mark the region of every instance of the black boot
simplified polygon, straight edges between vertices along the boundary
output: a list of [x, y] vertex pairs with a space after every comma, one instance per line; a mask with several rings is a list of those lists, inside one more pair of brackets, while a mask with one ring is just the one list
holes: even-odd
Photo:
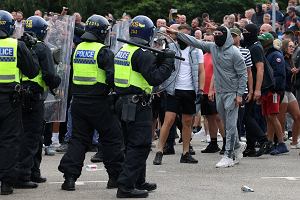
[[98, 145], [98, 149], [96, 154], [91, 157], [91, 162], [96, 163], [103, 162], [103, 152], [101, 146], [102, 145]]
[[1, 185], [1, 195], [8, 195], [13, 193], [13, 189], [12, 185], [9, 184], [5, 182], [2, 182]]
[[62, 190], [70, 191], [74, 191], [75, 189], [75, 185], [76, 179], [74, 177], [70, 176], [69, 177], [65, 177], [65, 180], [61, 187]]
[[117, 198], [147, 198], [148, 196], [148, 191], [144, 190], [133, 189], [129, 190], [122, 188], [118, 188], [117, 194]]
[[38, 187], [38, 184], [34, 182], [30, 181], [20, 181], [20, 180], [16, 182], [15, 183], [13, 186], [14, 188], [19, 189], [33, 189]]
[[153, 164], [156, 165], [161, 165], [162, 163], [162, 161], [163, 153], [158, 151], [156, 154], [155, 159], [154, 157]]
[[195, 155], [196, 154], [191, 144], [189, 146], [189, 154], [191, 155]]
[[107, 189], [113, 189], [118, 188], [117, 179], [115, 178], [109, 178], [108, 182], [107, 183]]
[[166, 145], [163, 150], [163, 155], [174, 155], [175, 154], [175, 150], [173, 145]]
[[136, 185], [136, 189], [141, 190], [152, 191], [156, 189], [157, 189], [157, 184], [155, 183], [151, 183], [145, 182], [145, 183], [138, 185]]
[[47, 178], [40, 176], [32, 176], [31, 179], [32, 182], [39, 183], [43, 183], [47, 181]]

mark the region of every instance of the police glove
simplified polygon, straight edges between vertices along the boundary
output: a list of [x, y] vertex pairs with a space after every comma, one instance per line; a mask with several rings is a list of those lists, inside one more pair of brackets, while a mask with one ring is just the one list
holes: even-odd
[[36, 44], [38, 40], [37, 39], [33, 33], [25, 32], [24, 32], [20, 39], [21, 41], [25, 41], [24, 42], [29, 49], [30, 49]]

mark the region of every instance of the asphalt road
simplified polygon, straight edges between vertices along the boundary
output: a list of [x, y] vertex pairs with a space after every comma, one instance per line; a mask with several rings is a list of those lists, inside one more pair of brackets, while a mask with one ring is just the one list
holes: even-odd
[[[199, 160], [198, 164], [179, 164], [182, 145], [176, 144], [176, 155], [163, 156], [163, 165], [159, 166], [151, 165], [154, 157], [154, 152], [151, 152], [148, 159], [147, 180], [158, 184], [158, 189], [154, 192], [150, 193], [148, 199], [171, 200], [246, 200], [295, 200], [300, 199], [300, 173], [299, 160], [300, 162], [299, 150], [290, 150], [289, 154], [278, 156], [265, 155], [259, 158], [245, 158], [237, 165], [231, 168], [221, 169], [215, 168], [215, 165], [221, 158], [219, 154], [203, 154], [199, 151], [207, 145], [207, 143], [202, 142], [200, 137], [195, 137], [192, 142], [196, 152], [195, 158]], [[102, 200], [116, 199], [116, 190], [106, 190], [106, 182], [108, 178], [102, 163], [97, 165], [98, 171], [87, 171], [85, 166], [82, 171], [82, 175], [77, 182], [76, 191], [69, 192], [60, 190], [60, 187], [63, 180], [62, 174], [56, 169], [63, 154], [58, 154], [52, 157], [44, 156], [42, 164], [42, 174], [48, 178], [47, 182], [39, 185], [38, 189], [28, 190], [15, 189], [14, 194], [9, 196], [0, 196], [0, 200], [76, 200]], [[242, 192], [241, 188], [244, 184], [254, 189], [254, 192]], [[93, 153], [88, 152], [86, 156], [85, 165], [91, 164], [89, 160]]]

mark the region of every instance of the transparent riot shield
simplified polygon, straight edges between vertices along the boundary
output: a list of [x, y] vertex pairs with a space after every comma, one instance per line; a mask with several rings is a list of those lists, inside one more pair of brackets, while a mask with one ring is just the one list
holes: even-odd
[[111, 42], [110, 45], [110, 49], [116, 54], [119, 50], [124, 44], [120, 42], [117, 41], [117, 38], [126, 39], [124, 40], [129, 40], [129, 29], [130, 21], [117, 21], [115, 25], [112, 28], [112, 30], [110, 34], [110, 38]]
[[[161, 50], [168, 49], [169, 49], [175, 52], [177, 57], [178, 56], [181, 57], [181, 51], [178, 44], [177, 43], [171, 36], [165, 33], [165, 29], [163, 28], [159, 29], [161, 30], [156, 30], [152, 39], [150, 43], [150, 46], [153, 48]], [[166, 81], [159, 86], [154, 88], [152, 92], [152, 94], [157, 94], [163, 91], [171, 84], [176, 80], [179, 70], [182, 61], [178, 59], [175, 59], [175, 64], [174, 62], [175, 67], [175, 71], [176, 73], [174, 77], [174, 80], [168, 81]]]
[[75, 25], [75, 18], [72, 16], [58, 16], [56, 15], [48, 18], [48, 30], [45, 42], [50, 48], [52, 52], [53, 57], [55, 66], [54, 66], [57, 73], [60, 76], [61, 80], [60, 86], [54, 91], [55, 95], [48, 91], [48, 95], [44, 103], [45, 107], [45, 122], [63, 122], [66, 120], [66, 116], [68, 93], [69, 83], [70, 69], [70, 65], [73, 43], [73, 37]]

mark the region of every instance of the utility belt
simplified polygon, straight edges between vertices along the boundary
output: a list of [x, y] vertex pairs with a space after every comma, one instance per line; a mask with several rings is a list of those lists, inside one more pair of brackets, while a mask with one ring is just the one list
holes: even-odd
[[10, 96], [10, 101], [13, 107], [17, 106], [21, 103], [22, 103], [22, 107], [24, 111], [32, 111], [33, 107], [37, 102], [45, 100], [43, 98], [43, 94], [39, 93], [34, 93], [31, 87], [30, 86], [26, 86], [24, 87], [19, 84], [18, 83], [15, 87], [14, 91]]
[[124, 95], [119, 97], [122, 99], [126, 99], [130, 102], [136, 104], [141, 104], [143, 107], [150, 106], [152, 102], [153, 98], [153, 96], [149, 95], [139, 94], [135, 94], [133, 95]]
[[134, 94], [136, 95], [126, 95], [120, 96], [120, 98], [122, 101], [122, 109], [121, 120], [128, 123], [129, 122], [134, 122], [136, 114], [137, 106], [148, 107], [146, 106], [150, 107], [152, 100], [152, 96], [150, 95], [140, 95]]

